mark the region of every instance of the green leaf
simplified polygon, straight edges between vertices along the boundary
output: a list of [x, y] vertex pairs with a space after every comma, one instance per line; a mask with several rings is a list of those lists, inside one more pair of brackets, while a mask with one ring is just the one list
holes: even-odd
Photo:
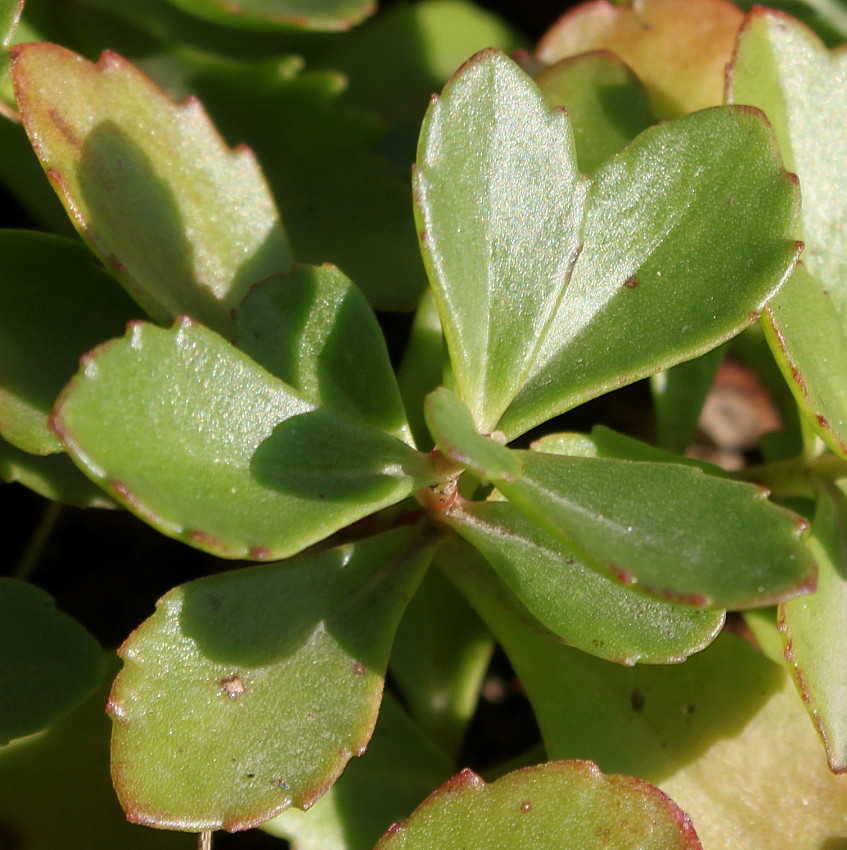
[[15, 579], [0, 577], [0, 744], [6, 744], [12, 739], [35, 733], [47, 727], [63, 714], [84, 700], [97, 686], [103, 674], [103, 654], [96, 641], [83, 626], [56, 608], [52, 597], [37, 587]]
[[480, 850], [508, 847], [512, 850], [549, 850], [566, 847], [594, 850], [611, 847], [621, 850], [701, 850], [702, 846], [687, 815], [659, 790], [642, 781], [627, 776], [604, 776], [593, 763], [579, 761], [548, 763], [510, 773], [489, 785], [467, 768], [436, 790], [404, 823], [389, 829], [375, 850], [443, 850], [446, 846]]
[[390, 693], [386, 691], [372, 740], [364, 757], [351, 762], [334, 786], [306, 813], [291, 808], [262, 827], [265, 832], [290, 839], [294, 850], [372, 850], [374, 844], [389, 825], [408, 816], [419, 802], [451, 775], [453, 768], [449, 761], [410, 719]]
[[589, 435], [574, 433], [554, 433], [546, 435], [531, 443], [530, 450], [543, 453], [584, 457], [592, 457], [679, 464], [699, 468], [710, 475], [724, 477], [728, 475], [725, 470], [709, 462], [680, 455], [651, 445], [601, 425], [595, 425]]
[[393, 645], [390, 666], [391, 674], [411, 714], [441, 748], [454, 757], [458, 755], [479, 701], [480, 690], [492, 655], [493, 641], [490, 633], [464, 599], [438, 569], [430, 569], [406, 611]]
[[813, 589], [816, 565], [800, 538], [807, 525], [803, 519], [768, 501], [764, 490], [754, 485], [713, 477], [686, 465], [593, 458], [566, 457], [532, 452], [519, 452], [525, 469], [519, 482], [497, 482], [504, 495], [529, 518], [570, 544], [580, 556], [627, 584], [637, 584], [643, 590], [693, 605], [732, 608], [763, 606]]
[[393, 504], [438, 479], [429, 459], [388, 434], [316, 405], [257, 366], [250, 358], [204, 327], [187, 320], [168, 330], [137, 322], [123, 339], [107, 343], [85, 358], [82, 369], [64, 393], [52, 420], [54, 427], [81, 470], [158, 530], [222, 557], [266, 560], [290, 556], [354, 521]]
[[584, 245], [564, 296], [543, 338], [525, 385], [497, 426], [511, 438], [587, 400], [712, 349], [753, 322], [786, 277], [798, 253], [795, 241], [798, 187], [780, 165], [771, 129], [755, 109], [724, 107], [703, 111], [659, 125], [641, 134], [627, 149], [595, 172], [583, 228]]
[[628, 773], [660, 785], [691, 817], [708, 850], [837, 850], [843, 842], [847, 793], [847, 779], [830, 774], [819, 743], [787, 674], [745, 641], [724, 633], [710, 647], [679, 665], [660, 667], [642, 664], [630, 670], [545, 639], [530, 628], [493, 592], [499, 589], [475, 580], [466, 570], [447, 573], [460, 587], [473, 593], [473, 602], [503, 645], [534, 708], [550, 757], [591, 759], [604, 771]]
[[103, 709], [118, 660], [109, 655], [108, 672], [100, 686], [85, 702], [70, 711], [44, 732], [19, 739], [0, 749], [0, 822], [5, 850], [24, 847], [28, 850], [76, 850], [84, 845], [87, 850], [196, 850], [196, 837], [180, 833], [143, 829], [128, 822], [116, 799], [109, 775], [109, 721]]
[[479, 477], [487, 481], [514, 481], [521, 477], [521, 466], [517, 454], [492, 438], [479, 434], [475, 426], [471, 413], [453, 391], [440, 387], [428, 395], [424, 403], [425, 419], [437, 446], [445, 456], [467, 468]]
[[196, 99], [177, 106], [126, 60], [107, 51], [96, 66], [53, 44], [31, 44], [15, 47], [13, 72], [19, 106], [28, 133], [43, 166], [81, 235], [139, 303], [155, 318], [162, 321], [187, 313], [222, 331], [229, 329], [230, 312], [253, 282], [291, 266], [289, 250], [274, 203], [252, 153], [247, 148], [228, 149]]
[[809, 543], [819, 566], [818, 584], [816, 593], [785, 603], [780, 610], [780, 626], [786, 637], [786, 659], [792, 667], [797, 686], [825, 745], [831, 769], [839, 773], [847, 772], [847, 695], [844, 684], [847, 679], [847, 544], [844, 531], [847, 520], [846, 483], [821, 487]]
[[334, 266], [297, 266], [290, 274], [273, 276], [253, 289], [235, 313], [239, 347], [271, 373], [317, 404], [326, 406], [368, 423], [411, 444], [411, 436], [383, 334], [363, 294]]
[[632, 139], [655, 122], [646, 89], [631, 70], [613, 54], [605, 51], [596, 51], [565, 59], [540, 72], [534, 78], [549, 107], [564, 106], [567, 110], [573, 131], [579, 170], [589, 174], [607, 159], [621, 151]]
[[708, 395], [714, 384], [716, 374], [726, 353], [725, 347], [719, 347], [693, 360], [678, 364], [670, 369], [654, 374], [651, 378], [651, 383], [657, 440], [661, 446], [671, 451], [683, 453], [695, 439], [704, 404]]
[[841, 165], [847, 153], [847, 130], [837, 117], [847, 112], [847, 57], [841, 52], [829, 52], [814, 33], [794, 18], [759, 7], [749, 14], [739, 38], [738, 47], [730, 75], [729, 96], [734, 102], [749, 103], [764, 109], [774, 126], [787, 165], [798, 174], [803, 194], [801, 237], [807, 245], [802, 258], [808, 272], [798, 271], [791, 286], [775, 304], [768, 317], [773, 327], [769, 340], [802, 408], [829, 446], [843, 455], [847, 450], [847, 416], [839, 371], [847, 353], [847, 238], [843, 227], [847, 211], [847, 178]]
[[253, 29], [299, 29], [325, 31], [344, 31], [359, 23], [376, 11], [376, 0], [170, 0], [177, 6], [201, 18], [225, 25]]
[[789, 280], [766, 309], [764, 326], [771, 349], [800, 410], [833, 451], [847, 457], [847, 390], [843, 378], [847, 365], [847, 324], [838, 314], [831, 291], [825, 289], [819, 281], [811, 275], [801, 262]]
[[415, 438], [415, 444], [422, 450], [433, 449], [434, 443], [426, 425], [423, 407], [426, 396], [445, 381], [445, 362], [446, 358], [443, 333], [432, 293], [428, 288], [423, 296], [415, 314], [406, 348], [397, 375], [400, 390], [409, 418], [410, 426]]
[[730, 61], [743, 14], [728, 0], [689, 0], [681, 4], [676, 0], [641, 0], [636, 4], [627, 0], [614, 6], [601, 2], [581, 3], [563, 15], [540, 41], [537, 51], [537, 58], [548, 64], [592, 50], [607, 50], [614, 53], [630, 66], [647, 87], [657, 116], [661, 118], [672, 117], [723, 103], [725, 65]]
[[699, 610], [686, 605], [660, 600], [626, 587], [586, 566], [570, 548], [526, 519], [510, 503], [467, 503], [444, 514], [445, 521], [481, 552], [514, 594], [543, 625], [566, 643], [602, 658], [628, 665], [638, 662], [663, 664], [679, 662], [708, 645], [720, 631], [724, 621], [724, 612]]
[[200, 95], [226, 137], [244, 139], [256, 150], [280, 206], [297, 260], [318, 265], [329, 261], [343, 269], [365, 293], [373, 307], [380, 310], [406, 310], [414, 307], [425, 283], [413, 218], [409, 214], [411, 195], [408, 179], [408, 156], [401, 172], [378, 149], [385, 130], [375, 115], [343, 107], [339, 100], [347, 81], [337, 73], [325, 71], [302, 71], [302, 62], [291, 56], [261, 62], [195, 62], [189, 77], [190, 89]]
[[416, 212], [424, 259], [435, 294], [460, 397], [467, 405], [480, 432], [489, 433], [522, 385], [544, 331], [557, 308], [579, 248], [586, 183], [577, 172], [573, 142], [565, 113], [549, 111], [533, 81], [503, 54], [486, 49], [467, 62], [430, 107], [423, 124], [415, 178]]
[[103, 490], [83, 475], [65, 453], [41, 456], [22, 451], [0, 438], [0, 478], [7, 483], [17, 482], [48, 499], [79, 507], [115, 508], [116, 504]]
[[138, 314], [137, 307], [102, 269], [84, 246], [72, 241], [35, 232], [1, 230], [0, 235], [0, 411], [0, 432], [8, 442], [22, 450], [39, 455], [62, 452], [62, 445], [48, 427], [48, 416], [61, 389], [76, 371], [79, 357], [95, 345], [122, 332], [127, 322]]
[[15, 33], [24, 5], [24, 0], [0, 0], [0, 46], [0, 80], [7, 74], [10, 66], [10, 57], [7, 49]]
[[290, 562], [247, 568], [198, 580], [174, 589], [159, 602], [156, 613], [136, 630], [120, 651], [127, 664], [115, 682], [108, 708], [114, 719], [113, 778], [121, 802], [132, 821], [187, 830], [250, 828], [294, 805], [306, 809], [326, 791], [353, 755], [363, 753], [376, 721], [389, 651], [397, 624], [431, 557], [434, 536], [408, 527]]

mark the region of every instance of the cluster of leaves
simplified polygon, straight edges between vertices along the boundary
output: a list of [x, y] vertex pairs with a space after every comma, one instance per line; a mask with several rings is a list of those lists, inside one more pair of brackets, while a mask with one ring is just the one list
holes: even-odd
[[[75, 5], [0, 3], [7, 68], [0, 177], [44, 230], [0, 230], [0, 474], [60, 503], [127, 509], [164, 534], [216, 557], [211, 575], [172, 589], [125, 643], [110, 696], [112, 781], [129, 820], [178, 831], [264, 827], [302, 850], [447, 847], [832, 848], [847, 834], [845, 667], [847, 472], [847, 314], [845, 64], [807, 25], [776, 10], [743, 10], [725, 0], [590, 1], [568, 12], [529, 55], [503, 23], [458, 0], [431, 0], [395, 7], [341, 36], [375, 10], [359, 0], [172, 0], [130, 7], [118, 0], [81, 0]], [[95, 725], [106, 659], [94, 640], [35, 586], [11, 577], [0, 582], [0, 658], [27, 686], [2, 688], [0, 775], [54, 769], [63, 740]], [[786, 427], [761, 446], [767, 464], [733, 473], [683, 455], [728, 340], [766, 376], [775, 359], [786, 380], [774, 386]], [[496, 768], [490, 785], [468, 770], [454, 776], [495, 638], [513, 664], [538, 719], [544, 750]], [[551, 419], [646, 376], [652, 379], [658, 445], [598, 427], [591, 434], [557, 433]], [[417, 310], [396, 373], [375, 310]], [[847, 37], [847, 8], [833, 0], [800, 8], [830, 43]], [[752, 644], [724, 631], [726, 612], [742, 611]], [[56, 846], [53, 828], [34, 824], [29, 847]], [[825, 745], [827, 761], [788, 674], [792, 673]], [[0, 803], [0, 820], [27, 806], [14, 793]], [[425, 113], [416, 156], [413, 145], [427, 97], [453, 74]], [[135, 846], [168, 840], [144, 829]], [[31, 150], [69, 216], [58, 209]], [[230, 149], [219, 133], [251, 145]]]

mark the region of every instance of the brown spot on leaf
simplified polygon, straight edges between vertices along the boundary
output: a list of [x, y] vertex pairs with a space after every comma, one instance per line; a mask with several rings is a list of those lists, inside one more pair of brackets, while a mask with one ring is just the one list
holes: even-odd
[[57, 109], [50, 109], [48, 112], [49, 119], [53, 125], [71, 146], [77, 149], [81, 149], [82, 145], [82, 140], [75, 130], [66, 122], [63, 115]]
[[628, 289], [635, 289], [638, 285], [638, 281], [636, 276], [632, 275], [624, 281], [624, 287]]
[[352, 671], [355, 675], [360, 676], [364, 675], [366, 671], [366, 666], [360, 662], [358, 660], [352, 664]]
[[532, 801], [523, 801], [520, 805], [520, 812], [525, 813], [531, 811], [532, 807]]
[[640, 714], [644, 708], [644, 695], [642, 691], [638, 689], [634, 689], [630, 696], [630, 700], [633, 711]]
[[249, 555], [250, 559], [260, 561], [269, 560], [272, 556], [272, 552], [266, 547], [257, 546], [251, 548], [249, 551]]
[[240, 676], [234, 674], [226, 678], [219, 680], [219, 684], [226, 696], [233, 700], [242, 696], [247, 690]]
[[821, 427], [827, 429], [829, 428], [828, 420], [825, 416], [821, 414], [816, 414], [816, 420]]

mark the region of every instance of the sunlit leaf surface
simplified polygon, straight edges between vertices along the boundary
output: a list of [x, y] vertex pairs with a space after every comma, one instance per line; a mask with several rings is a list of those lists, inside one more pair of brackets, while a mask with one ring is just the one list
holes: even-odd
[[698, 850], [702, 847], [687, 816], [670, 799], [648, 783], [626, 776], [604, 776], [593, 763], [576, 761], [548, 763], [510, 773], [489, 785], [467, 768], [435, 791], [405, 822], [389, 830], [377, 846], [377, 850], [442, 850], [446, 847], [485, 850], [507, 847], [517, 850], [552, 850], [567, 847], [595, 850], [612, 847], [622, 850]]
[[274, 203], [253, 155], [247, 148], [228, 149], [196, 99], [177, 105], [130, 63], [113, 53], [105, 53], [96, 65], [57, 45], [37, 43], [14, 47], [13, 75], [22, 119], [41, 163], [82, 237], [153, 318], [164, 321], [185, 313], [221, 330], [229, 328], [229, 313], [253, 282], [290, 267], [291, 257]]
[[409, 527], [293, 561], [243, 569], [199, 580], [174, 589], [161, 600], [156, 611], [120, 649], [126, 665], [116, 681], [108, 707], [114, 720], [113, 778], [120, 800], [132, 821], [182, 829], [243, 829], [259, 824], [292, 805], [306, 809], [326, 791], [352, 756], [364, 751], [376, 721], [390, 646], [399, 620], [428, 563], [434, 538]]
[[263, 560], [289, 556], [356, 520], [399, 501], [438, 478], [428, 458], [387, 433], [319, 406], [277, 379], [212, 331], [187, 319], [167, 331], [145, 323], [134, 324], [126, 337], [106, 344], [86, 357], [80, 372], [67, 387], [52, 422], [79, 468], [159, 531], [224, 557]]

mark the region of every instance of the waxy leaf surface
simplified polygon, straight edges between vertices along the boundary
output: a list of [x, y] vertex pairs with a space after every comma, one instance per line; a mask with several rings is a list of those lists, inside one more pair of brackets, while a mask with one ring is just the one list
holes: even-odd
[[840, 773], [847, 771], [847, 541], [844, 530], [847, 523], [847, 485], [843, 482], [839, 485], [828, 485], [821, 488], [809, 543], [818, 563], [819, 573], [816, 593], [785, 603], [781, 608], [781, 627], [786, 639], [786, 659], [792, 667], [796, 683], [826, 747], [829, 762], [833, 770]]
[[611, 847], [626, 850], [703, 850], [689, 819], [667, 796], [646, 782], [627, 776], [605, 776], [590, 761], [549, 762], [510, 773], [489, 785], [468, 768], [452, 778], [423, 802], [407, 821], [390, 829], [375, 850], [441, 850], [445, 847], [484, 850], [507, 847], [513, 850], [550, 850], [567, 847], [595, 850]]
[[126, 322], [140, 314], [138, 308], [116, 283], [106, 274], [84, 246], [69, 240], [34, 232], [3, 230], [0, 234], [0, 398], [0, 432], [5, 440], [22, 450], [39, 455], [62, 452], [62, 445], [48, 426], [48, 416], [61, 389], [76, 371], [79, 357], [97, 344], [123, 332]]
[[247, 148], [228, 149], [196, 99], [177, 106], [143, 74], [121, 57], [107, 51], [96, 65], [57, 45], [38, 43], [15, 47], [13, 73], [19, 107], [34, 149], [80, 234], [134, 297], [156, 319], [162, 321], [187, 313], [224, 332], [230, 325], [229, 313], [253, 282], [288, 269], [292, 259], [272, 198], [252, 153]]
[[511, 438], [584, 401], [712, 349], [752, 323], [786, 277], [799, 250], [794, 242], [799, 189], [780, 163], [772, 133], [762, 115], [753, 109], [725, 107], [707, 110], [653, 127], [637, 137], [629, 147], [594, 172], [582, 231], [583, 247], [563, 296], [542, 339], [525, 384], [497, 426]]
[[326, 791], [353, 755], [364, 751], [376, 721], [391, 642], [402, 612], [428, 564], [433, 538], [409, 527], [289, 562], [248, 568], [198, 580], [174, 589], [160, 601], [156, 611], [120, 649], [126, 665], [115, 682], [108, 708], [114, 719], [112, 779], [131, 821], [187, 830], [250, 828], [293, 805], [306, 809]]
[[666, 118], [721, 104], [723, 100], [724, 70], [731, 58], [736, 36], [743, 19], [741, 11], [727, 0], [641, 0], [614, 4], [604, 0], [594, 0], [579, 5], [565, 14], [544, 37], [538, 47], [537, 56], [541, 61], [550, 64], [571, 56], [599, 49], [612, 51], [631, 67], [648, 88], [657, 116]]
[[292, 808], [263, 826], [264, 831], [291, 840], [293, 850], [370, 850], [388, 826], [408, 816], [431, 791], [449, 777], [454, 769], [449, 760], [408, 716], [390, 693], [386, 691], [375, 730], [364, 757], [352, 761], [332, 788], [307, 813]]
[[291, 273], [272, 277], [253, 288], [237, 311], [236, 320], [239, 347], [271, 373], [317, 404], [329, 407], [388, 432], [409, 443], [411, 437], [383, 335], [374, 314], [360, 290], [336, 268], [331, 266], [314, 267], [297, 265]]
[[424, 407], [426, 421], [439, 449], [445, 456], [467, 468], [479, 477], [487, 481], [514, 480], [520, 477], [521, 471], [520, 460], [514, 452], [487, 436], [480, 434], [477, 430], [469, 410], [452, 390], [440, 387], [427, 396]]
[[341, 31], [349, 29], [376, 11], [376, 0], [171, 0], [174, 4], [197, 16], [225, 25], [255, 29], [299, 29], [325, 31]]
[[596, 51], [560, 61], [533, 77], [549, 107], [566, 107], [573, 132], [578, 163], [581, 171], [590, 174], [604, 161], [620, 151], [637, 135], [655, 122], [647, 94], [643, 85], [628, 67], [612, 53], [605, 51]]
[[566, 457], [535, 452], [519, 452], [524, 468], [521, 480], [497, 482], [504, 495], [529, 518], [565, 541], [589, 562], [628, 584], [638, 584], [641, 589], [694, 605], [734, 608], [768, 605], [814, 588], [815, 563], [799, 537], [806, 524], [801, 518], [768, 501], [764, 490], [752, 485], [710, 476], [686, 465], [593, 458]]
[[847, 322], [839, 315], [831, 293], [800, 263], [791, 277], [766, 309], [764, 324], [769, 344], [799, 407], [806, 415], [807, 419], [830, 447], [841, 456], [847, 455], [847, 386], [844, 379], [847, 368]]
[[519, 67], [497, 51], [486, 49], [469, 60], [432, 103], [423, 124], [415, 179], [416, 213], [424, 258], [436, 298], [460, 396], [467, 405], [480, 432], [489, 433], [522, 385], [523, 376], [532, 363], [539, 340], [557, 308], [579, 249], [586, 183], [577, 170], [573, 141], [565, 113], [550, 111], [534, 83]]
[[56, 608], [52, 597], [37, 587], [15, 579], [2, 577], [0, 581], [0, 709], [0, 745], [6, 744], [12, 739], [35, 733], [48, 726], [61, 715], [84, 700], [97, 686], [103, 673], [103, 654], [96, 641], [83, 626]]
[[17, 27], [24, 5], [24, 0], [0, 0], [0, 79], [4, 78], [9, 69], [10, 63], [8, 48]]
[[116, 507], [115, 502], [98, 486], [86, 477], [74, 464], [66, 454], [36, 455], [20, 450], [0, 437], [0, 478], [7, 483], [17, 482], [48, 499], [79, 507]]
[[502, 598], [502, 589], [479, 579], [480, 568], [468, 560], [468, 569], [451, 571], [450, 576], [471, 599], [505, 649], [531, 701], [550, 757], [594, 760], [603, 771], [636, 775], [656, 784], [688, 813], [707, 850], [838, 850], [847, 834], [847, 777], [836, 777], [828, 769], [819, 741], [791, 682], [780, 666], [759, 653], [747, 642], [725, 633], [709, 647], [678, 666], [622, 668], [544, 638], [514, 614], [514, 606]]
[[123, 339], [108, 343], [87, 356], [81, 370], [64, 393], [51, 422], [74, 459], [86, 473], [158, 530], [222, 557], [267, 560], [291, 555], [354, 521], [397, 502], [438, 478], [427, 458], [390, 435], [315, 404], [274, 377], [213, 332], [186, 319], [167, 331], [142, 322], [134, 325]]
[[803, 191], [802, 223], [797, 232], [806, 245], [803, 255], [804, 269], [798, 269], [789, 285], [768, 311], [771, 346], [803, 411], [829, 446], [843, 456], [847, 451], [847, 404], [842, 377], [847, 355], [847, 186], [847, 177], [842, 166], [847, 154], [847, 56], [843, 51], [830, 52], [812, 31], [792, 17], [758, 7], [747, 17], [730, 74], [729, 99], [739, 103], [748, 103], [764, 109], [774, 126], [787, 167], [797, 173]]
[[469, 503], [446, 514], [444, 518], [457, 532], [480, 551], [515, 595], [542, 624], [566, 643], [603, 658], [625, 664], [679, 662], [708, 645], [720, 631], [724, 621], [724, 612], [695, 609], [690, 606], [661, 600], [620, 584], [585, 565], [567, 545], [528, 520], [512, 505], [505, 503]]

